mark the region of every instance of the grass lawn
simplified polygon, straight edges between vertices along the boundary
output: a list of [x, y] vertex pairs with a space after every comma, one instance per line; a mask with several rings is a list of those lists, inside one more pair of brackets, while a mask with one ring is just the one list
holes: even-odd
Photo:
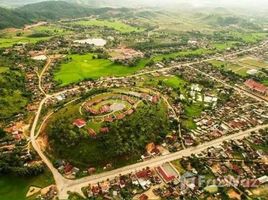
[[111, 28], [123, 33], [136, 32], [140, 32], [144, 30], [143, 28], [134, 27], [126, 24], [119, 21], [100, 20], [90, 20], [88, 21], [84, 20], [82, 21], [78, 21], [73, 24], [76, 24], [84, 26], [91, 26], [106, 27]]
[[17, 177], [10, 175], [1, 175], [0, 182], [0, 199], [3, 200], [22, 200], [27, 199], [26, 194], [30, 186], [45, 187], [49, 185], [54, 183], [54, 181], [52, 175], [46, 169], [45, 173], [35, 177]]
[[186, 83], [187, 82], [182, 79], [176, 76], [172, 76], [168, 78], [163, 80], [164, 84], [174, 89], [180, 89], [182, 90], [184, 86]]
[[0, 96], [1, 105], [0, 106], [0, 118], [7, 118], [12, 116], [15, 114], [19, 113], [24, 109], [28, 102], [28, 100], [27, 98], [22, 96], [21, 92], [18, 89], [11, 94], [6, 96]]
[[200, 116], [202, 111], [203, 111], [203, 104], [201, 103], [196, 103], [194, 104], [193, 104], [189, 106], [185, 106], [185, 113], [186, 119], [182, 120], [182, 126], [187, 129], [196, 129], [197, 126], [196, 125], [194, 121], [193, 120], [194, 117], [198, 117]]
[[108, 76], [123, 76], [127, 75], [132, 74], [141, 69], [147, 64], [146, 60], [141, 60], [136, 67], [131, 67], [125, 66], [118, 64], [116, 64], [111, 61], [107, 59], [93, 59], [93, 54], [88, 54], [84, 55], [71, 55], [72, 61], [64, 64], [63, 63], [60, 69], [55, 75], [55, 80], [61, 82], [62, 86], [72, 83], [78, 82], [87, 78], [97, 79], [98, 78]]
[[186, 106], [185, 111], [187, 116], [192, 117], [196, 117], [200, 116], [203, 109], [203, 105], [200, 103], [196, 103], [194, 104], [190, 105], [192, 106]]

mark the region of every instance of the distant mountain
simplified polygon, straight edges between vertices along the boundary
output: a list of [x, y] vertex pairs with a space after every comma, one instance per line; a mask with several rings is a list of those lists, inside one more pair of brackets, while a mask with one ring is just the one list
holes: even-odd
[[15, 11], [20, 13], [24, 13], [30, 16], [31, 18], [36, 19], [45, 19], [43, 20], [50, 19], [55, 19], [66, 18], [79, 17], [86, 16], [93, 13], [95, 11], [94, 10], [80, 5], [69, 3], [62, 1], [48, 1], [44, 2], [26, 5], [22, 7], [16, 9]]
[[16, 10], [11, 10], [3, 8], [0, 8], [0, 29], [10, 27], [21, 27], [26, 24], [31, 22], [32, 20], [26, 16], [25, 17], [24, 13], [17, 12]]
[[256, 29], [261, 28], [253, 22], [252, 22], [248, 19], [233, 15], [215, 14], [210, 14], [202, 18], [202, 20], [210, 25], [215, 26], [225, 27], [230, 26], [236, 26], [251, 29]]
[[66, 18], [75, 18], [87, 16], [95, 14], [104, 14], [112, 9], [104, 8], [90, 8], [80, 5], [66, 2], [62, 1], [48, 1], [32, 4], [26, 5], [22, 7], [16, 8], [14, 9], [0, 8], [0, 29], [11, 27], [16, 27], [14, 28], [22, 27], [23, 25], [43, 20], [56, 20]]

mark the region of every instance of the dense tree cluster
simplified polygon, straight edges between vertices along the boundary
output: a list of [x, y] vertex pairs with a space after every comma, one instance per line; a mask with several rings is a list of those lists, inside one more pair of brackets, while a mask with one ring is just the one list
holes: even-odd
[[49, 142], [55, 154], [60, 158], [69, 160], [76, 164], [83, 164], [86, 166], [104, 164], [109, 162], [114, 163], [121, 159], [128, 159], [132, 157], [136, 158], [144, 152], [146, 144], [151, 143], [149, 142], [161, 143], [169, 130], [169, 122], [166, 109], [162, 102], [157, 105], [154, 105], [144, 102], [144, 105], [137, 110], [130, 116], [121, 121], [117, 121], [111, 124], [103, 125], [109, 128], [109, 133], [104, 134], [99, 132], [95, 137], [90, 136], [86, 127], [80, 129], [74, 126], [71, 120], [75, 117], [71, 116], [56, 119], [55, 121], [51, 122], [47, 130], [49, 138]]

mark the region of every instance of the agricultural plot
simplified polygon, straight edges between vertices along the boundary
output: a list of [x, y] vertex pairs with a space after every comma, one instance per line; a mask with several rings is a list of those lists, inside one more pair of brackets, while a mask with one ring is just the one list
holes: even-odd
[[75, 24], [83, 26], [92, 26], [103, 27], [110, 28], [123, 33], [138, 32], [144, 31], [144, 29], [143, 28], [135, 27], [129, 25], [121, 22], [120, 21], [116, 21], [100, 20], [87, 20], [89, 21], [84, 20], [82, 21], [78, 21], [73, 23]]
[[0, 37], [0, 48], [9, 47], [15, 44], [24, 43], [35, 43], [39, 41], [48, 40], [52, 37], [57, 36], [61, 36], [66, 35], [72, 33], [71, 31], [67, 30], [61, 28], [56, 25], [45, 25], [41, 26], [36, 26], [29, 29], [11, 29], [1, 30], [0, 33], [3, 37]]
[[256, 72], [262, 68], [266, 68], [268, 67], [268, 63], [265, 62], [256, 58], [250, 57], [244, 57], [246, 58], [241, 58], [236, 60], [228, 61], [224, 61], [214, 60], [209, 62], [216, 67], [223, 68], [227, 70], [233, 71], [235, 73], [242, 76], [247, 76], [250, 72], [252, 70], [256, 70]]
[[89, 78], [96, 79], [101, 77], [114, 76], [123, 76], [127, 75], [132, 74], [141, 69], [146, 65], [146, 60], [141, 60], [136, 66], [132, 67], [125, 66], [120, 64], [116, 64], [108, 59], [93, 59], [93, 54], [88, 54], [84, 55], [71, 55], [72, 61], [61, 65], [60, 70], [55, 73], [55, 80], [61, 83], [62, 86], [77, 82]]
[[11, 38], [0, 38], [0, 48], [9, 47], [16, 44], [23, 43], [21, 44], [28, 43], [36, 43], [36, 42], [50, 39], [50, 37], [36, 37], [38, 38], [31, 37], [33, 38], [29, 37], [13, 37]]

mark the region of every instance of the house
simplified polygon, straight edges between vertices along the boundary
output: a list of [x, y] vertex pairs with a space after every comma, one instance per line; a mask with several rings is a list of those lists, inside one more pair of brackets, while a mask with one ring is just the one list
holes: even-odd
[[150, 178], [152, 175], [152, 171], [149, 169], [143, 169], [143, 170], [136, 173], [136, 176], [139, 183], [141, 187], [145, 190], [149, 189], [151, 184]]
[[85, 121], [82, 119], [76, 119], [73, 123], [73, 125], [79, 128], [81, 128], [85, 126], [86, 125], [86, 121]]
[[246, 86], [251, 90], [259, 93], [266, 96], [268, 95], [268, 88], [264, 85], [255, 81], [251, 79], [248, 79], [248, 80], [244, 82], [245, 87]]
[[131, 115], [134, 111], [133, 109], [130, 109], [124, 113], [127, 115]]
[[91, 137], [95, 137], [97, 135], [94, 129], [90, 128], [88, 129], [88, 133]]
[[139, 200], [148, 200], [149, 198], [146, 194], [142, 194], [139, 198]]
[[113, 119], [110, 115], [109, 117], [105, 117], [104, 120], [106, 122], [113, 122]]
[[158, 155], [160, 152], [156, 145], [154, 143], [150, 143], [146, 145], [146, 150], [148, 154], [153, 155]]
[[164, 181], [165, 183], [169, 183], [175, 180], [179, 175], [173, 168], [169, 163], [166, 163], [161, 166], [158, 166], [156, 169], [157, 172]]
[[109, 132], [109, 128], [108, 127], [104, 127], [100, 129], [100, 132], [103, 133], [108, 133]]
[[119, 120], [123, 119], [124, 117], [125, 119], [125, 114], [121, 113], [119, 114], [115, 117]]
[[154, 95], [156, 96], [153, 96], [152, 101], [152, 103], [157, 104], [159, 100], [159, 96], [158, 95]]
[[64, 172], [66, 175], [71, 174], [74, 167], [69, 163], [67, 163], [64, 167]]

